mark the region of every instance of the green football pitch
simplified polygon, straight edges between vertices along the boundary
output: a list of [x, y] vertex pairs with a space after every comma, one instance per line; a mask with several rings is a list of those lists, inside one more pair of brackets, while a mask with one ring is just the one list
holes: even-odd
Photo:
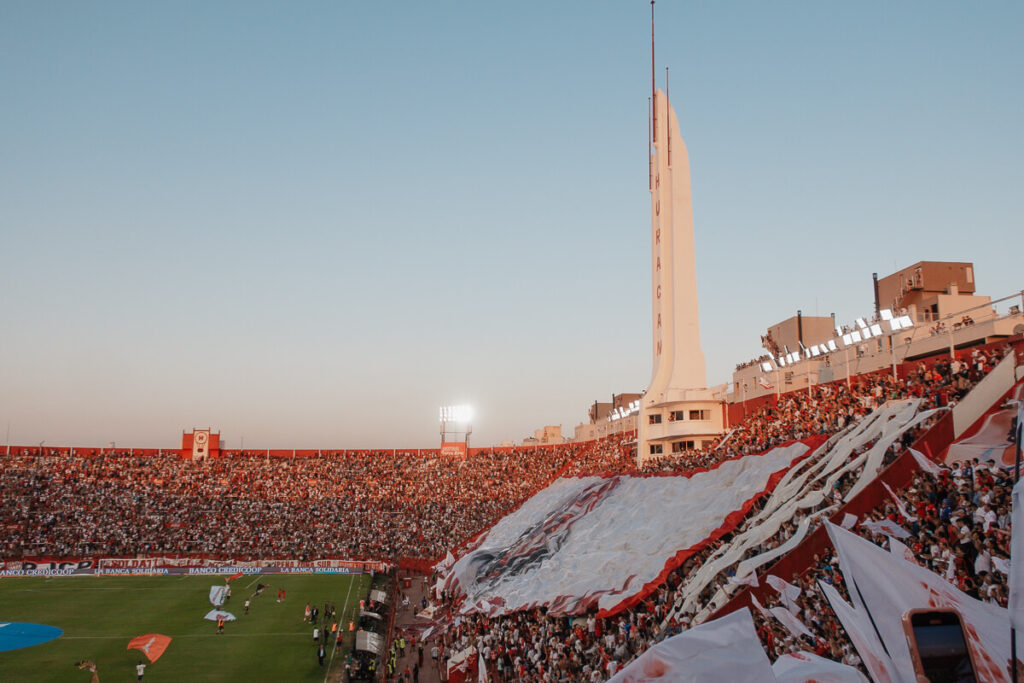
[[[164, 655], [145, 669], [144, 683], [203, 681], [317, 681], [335, 680], [354, 644], [354, 634], [348, 631], [349, 620], [358, 621], [359, 601], [367, 596], [371, 581], [370, 575], [291, 575], [243, 576], [232, 582], [232, 597], [224, 608], [238, 618], [226, 624], [224, 635], [216, 634], [216, 624], [203, 618], [213, 608], [208, 599], [210, 586], [223, 584], [222, 576], [0, 578], [0, 622], [29, 622], [56, 626], [65, 632], [55, 640], [31, 647], [0, 652], [0, 682], [89, 682], [91, 674], [73, 667], [78, 660], [94, 660], [101, 683], [136, 680], [135, 664], [149, 661], [139, 650], [126, 650], [130, 638], [154, 632], [173, 638]], [[306, 602], [323, 607], [325, 600], [336, 604], [339, 627], [345, 629], [344, 642], [336, 649], [331, 637], [324, 667], [319, 666], [311, 625], [303, 621]], [[260, 581], [268, 586], [260, 596], [252, 598], [249, 614], [243, 614], [243, 603]], [[287, 591], [283, 604], [276, 601], [278, 587]]]

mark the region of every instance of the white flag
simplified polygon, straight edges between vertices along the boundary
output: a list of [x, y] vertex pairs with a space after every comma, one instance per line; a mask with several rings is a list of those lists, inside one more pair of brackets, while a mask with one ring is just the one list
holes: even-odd
[[665, 640], [650, 648], [611, 679], [610, 683], [636, 683], [672, 681], [678, 683], [765, 683], [774, 681], [771, 664], [759, 640], [749, 609], [744, 608], [718, 619], [705, 623]]
[[817, 683], [868, 683], [867, 678], [856, 668], [828, 659], [819, 656], [813, 653], [803, 652], [784, 654], [778, 658], [772, 667], [777, 683], [806, 683], [810, 681]]
[[888, 519], [880, 521], [865, 520], [859, 525], [866, 528], [873, 533], [882, 534], [890, 537], [903, 538], [909, 538], [911, 534]]
[[776, 618], [781, 623], [796, 637], [807, 636], [813, 640], [814, 636], [800, 620], [789, 611], [782, 607], [775, 607], [768, 610], [770, 614]]
[[1010, 657], [1009, 616], [1006, 609], [973, 599], [927, 569], [907, 562], [860, 537], [831, 524], [827, 524], [827, 529], [840, 560], [840, 566], [845, 580], [856, 600], [866, 608], [900, 675], [909, 682], [913, 680], [911, 656], [902, 625], [902, 615], [911, 608], [956, 608], [961, 615], [967, 640], [975, 659], [978, 680], [1005, 683], [1009, 681], [1007, 667]]
[[1008, 605], [1010, 620], [1019, 637], [1024, 635], [1024, 479], [1020, 479], [1015, 485], [1012, 491], [1012, 527], [1017, 530], [1011, 534], [1010, 545], [1009, 599]]
[[489, 678], [486, 663], [482, 651], [480, 651], [478, 659], [478, 683], [489, 683]]
[[882, 483], [885, 488], [893, 499], [901, 515], [907, 520], [912, 522], [917, 520], [916, 516], [912, 516], [906, 508], [903, 502], [894, 492], [887, 483], [883, 481]]
[[848, 529], [852, 529], [855, 525], [857, 521], [857, 516], [849, 513], [845, 513], [842, 521], [841, 522], [841, 527]]
[[778, 577], [773, 575], [766, 576], [766, 583], [779, 593], [785, 606], [796, 614], [799, 608], [796, 602], [803, 590], [798, 586], [793, 585]]
[[223, 585], [215, 585], [210, 587], [209, 596], [209, 600], [213, 606], [220, 607], [224, 604], [226, 595], [227, 587]]
[[833, 610], [860, 656], [862, 661], [876, 683], [899, 683], [900, 679], [896, 674], [893, 662], [882, 646], [876, 632], [863, 612], [856, 610], [844, 601], [836, 589], [828, 583], [819, 581], [819, 586], [829, 602]]
[[940, 474], [943, 468], [923, 454], [912, 448], [909, 449], [911, 454], [922, 470], [931, 474], [936, 475]]
[[759, 581], [756, 572], [751, 572], [741, 578], [738, 578], [734, 576], [729, 578], [728, 580], [730, 584], [739, 584], [754, 587], [759, 587]]

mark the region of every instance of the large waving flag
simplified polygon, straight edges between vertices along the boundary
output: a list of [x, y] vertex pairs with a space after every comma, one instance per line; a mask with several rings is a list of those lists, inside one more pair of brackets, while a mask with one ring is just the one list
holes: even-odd
[[902, 623], [902, 615], [911, 608], [955, 608], [961, 615], [967, 640], [974, 656], [978, 679], [993, 683], [1009, 683], [1007, 664], [1010, 659], [1010, 622], [1007, 609], [977, 600], [960, 591], [943, 578], [924, 568], [908, 562], [860, 537], [832, 524], [826, 523], [829, 535], [838, 554], [844, 579], [857, 605], [869, 614], [900, 676], [907, 681], [913, 681], [913, 665]]
[[855, 609], [849, 605], [832, 585], [819, 580], [820, 588], [827, 599], [875, 683], [899, 683], [900, 679], [896, 673], [895, 666], [879, 640], [877, 633], [869, 621], [866, 614]]
[[611, 679], [609, 683], [640, 683], [670, 681], [681, 683], [763, 683], [775, 681], [771, 664], [757, 635], [749, 608], [744, 608], [721, 618], [708, 622], [665, 640], [650, 648]]
[[823, 658], [813, 653], [804, 651], [795, 653], [781, 655], [771, 667], [778, 683], [868, 683], [868, 679], [857, 669], [830, 659]]
[[553, 614], [576, 614], [596, 606], [604, 617], [636, 604], [663, 583], [667, 574], [712, 541], [735, 528], [759, 496], [771, 492], [791, 467], [811, 450], [807, 444], [798, 442], [757, 455], [726, 460], [715, 468], [686, 476], [627, 477], [620, 476], [559, 479], [499, 522], [476, 543], [475, 548], [456, 561], [446, 579], [445, 588], [466, 598], [461, 611], [500, 614], [543, 605]]
[[226, 597], [227, 587], [223, 585], [215, 585], [210, 587], [209, 600], [212, 605], [216, 607], [220, 607], [224, 605]]
[[156, 662], [164, 653], [172, 640], [171, 637], [155, 633], [140, 635], [130, 640], [126, 649], [138, 649], [144, 653], [151, 663]]

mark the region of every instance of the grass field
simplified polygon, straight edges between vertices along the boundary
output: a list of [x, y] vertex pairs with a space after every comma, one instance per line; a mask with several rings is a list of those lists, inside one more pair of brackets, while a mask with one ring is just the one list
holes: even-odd
[[[257, 580], [270, 586], [252, 602], [248, 616], [243, 614], [243, 601], [255, 588], [257, 577], [244, 576], [232, 583], [233, 596], [224, 608], [238, 618], [226, 625], [224, 635], [217, 635], [215, 623], [202, 619], [212, 608], [208, 600], [209, 587], [224, 582], [217, 576], [153, 577], [72, 577], [0, 579], [0, 622], [35, 622], [60, 627], [65, 633], [55, 640], [40, 645], [0, 653], [0, 682], [88, 682], [91, 675], [72, 666], [78, 660], [91, 659], [97, 663], [100, 681], [135, 681], [135, 666], [140, 659], [148, 663], [141, 651], [126, 649], [129, 639], [147, 633], [160, 633], [174, 638], [164, 655], [145, 670], [144, 683], [202, 681], [327, 681], [328, 666], [319, 666], [311, 626], [303, 621], [304, 604], [333, 601], [338, 609], [340, 627], [357, 618], [359, 601], [368, 595], [370, 575], [298, 575], [263, 575]], [[340, 670], [354, 643], [353, 634], [346, 632], [342, 647], [335, 651], [333, 641], [326, 651], [335, 671]], [[286, 602], [276, 603], [277, 588], [287, 589]]]

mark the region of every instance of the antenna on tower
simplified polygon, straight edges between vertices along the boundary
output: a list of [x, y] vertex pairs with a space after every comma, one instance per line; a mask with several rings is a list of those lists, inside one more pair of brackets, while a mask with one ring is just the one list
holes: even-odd
[[652, 101], [653, 123], [652, 127], [653, 131], [653, 142], [657, 144], [657, 112], [656, 89], [655, 66], [655, 45], [654, 10], [655, 0], [651, 0], [651, 59], [652, 81]]
[[651, 135], [652, 125], [651, 121], [652, 101], [650, 96], [648, 100], [649, 109], [648, 124], [649, 128], [648, 135], [648, 151], [649, 173], [649, 190], [653, 192], [653, 160], [651, 144]]

